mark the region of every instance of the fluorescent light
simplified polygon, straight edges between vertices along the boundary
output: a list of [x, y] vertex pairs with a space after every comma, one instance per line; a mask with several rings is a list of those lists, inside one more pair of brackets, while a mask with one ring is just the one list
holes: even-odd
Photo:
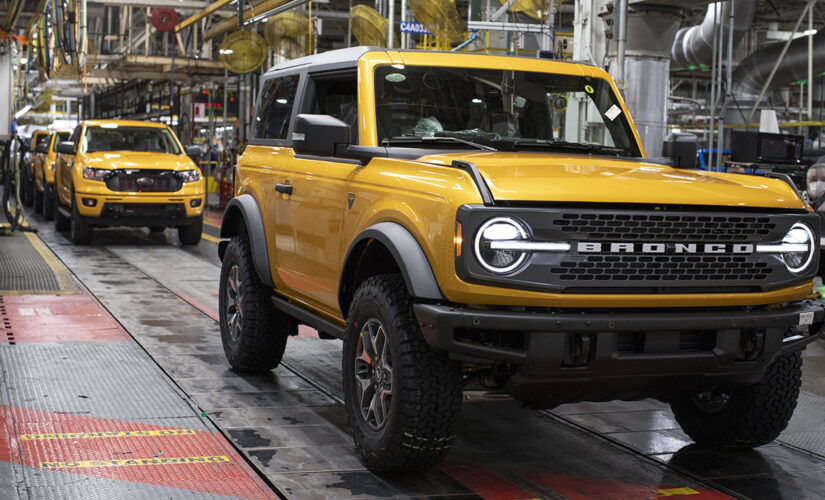
[[16, 113], [15, 114], [15, 119], [17, 119], [26, 114], [32, 107], [32, 105], [26, 105]]

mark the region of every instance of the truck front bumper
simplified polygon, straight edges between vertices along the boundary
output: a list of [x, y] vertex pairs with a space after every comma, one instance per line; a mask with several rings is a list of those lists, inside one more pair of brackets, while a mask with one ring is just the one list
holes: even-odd
[[415, 304], [414, 310], [424, 336], [430, 346], [448, 352], [454, 359], [482, 364], [507, 363], [515, 367], [516, 373], [509, 378], [505, 388], [508, 393], [520, 400], [543, 402], [548, 406], [565, 402], [652, 397], [666, 398], [669, 394], [711, 386], [728, 386], [754, 383], [760, 379], [765, 369], [777, 356], [799, 350], [819, 337], [825, 325], [825, 306], [811, 299], [787, 305], [761, 309], [645, 310], [600, 312], [583, 310], [560, 312], [515, 312], [507, 310], [479, 310], [447, 305]]

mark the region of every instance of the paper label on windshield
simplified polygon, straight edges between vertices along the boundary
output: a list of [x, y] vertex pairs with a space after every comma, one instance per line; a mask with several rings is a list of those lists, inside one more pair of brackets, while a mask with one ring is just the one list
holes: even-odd
[[620, 108], [616, 105], [615, 104], [605, 112], [605, 116], [611, 121], [614, 121], [622, 112]]

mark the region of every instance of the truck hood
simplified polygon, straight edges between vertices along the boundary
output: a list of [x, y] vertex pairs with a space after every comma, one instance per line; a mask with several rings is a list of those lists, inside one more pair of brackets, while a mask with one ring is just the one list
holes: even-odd
[[783, 181], [754, 175], [728, 174], [691, 170], [682, 170], [647, 162], [642, 159], [633, 160], [592, 156], [524, 153], [456, 153], [425, 156], [418, 161], [448, 165], [454, 160], [469, 161], [476, 165], [491, 190], [494, 199], [504, 201], [578, 202], [593, 203], [636, 203], [804, 209], [805, 205], [790, 186]]
[[194, 169], [195, 166], [191, 159], [185, 155], [179, 155], [160, 153], [138, 152], [129, 152], [98, 152], [86, 154], [86, 162], [89, 167], [96, 168], [110, 168], [120, 170], [142, 169], [153, 170], [185, 170]]

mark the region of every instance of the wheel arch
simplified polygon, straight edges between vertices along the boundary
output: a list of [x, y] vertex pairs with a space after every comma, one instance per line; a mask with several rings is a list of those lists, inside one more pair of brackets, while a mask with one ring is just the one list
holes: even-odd
[[220, 237], [224, 240], [219, 243], [218, 248], [219, 259], [223, 260], [228, 244], [228, 239], [246, 232], [252, 249], [253, 264], [261, 282], [274, 288], [269, 259], [269, 255], [261, 211], [256, 199], [251, 194], [244, 194], [230, 200], [224, 212], [220, 230]]
[[338, 293], [339, 308], [346, 319], [351, 300], [360, 283], [371, 276], [391, 272], [399, 272], [403, 277], [410, 295], [417, 298], [436, 300], [444, 300], [428, 260], [421, 246], [412, 234], [403, 226], [394, 222], [382, 222], [366, 228], [352, 241], [344, 259]]

